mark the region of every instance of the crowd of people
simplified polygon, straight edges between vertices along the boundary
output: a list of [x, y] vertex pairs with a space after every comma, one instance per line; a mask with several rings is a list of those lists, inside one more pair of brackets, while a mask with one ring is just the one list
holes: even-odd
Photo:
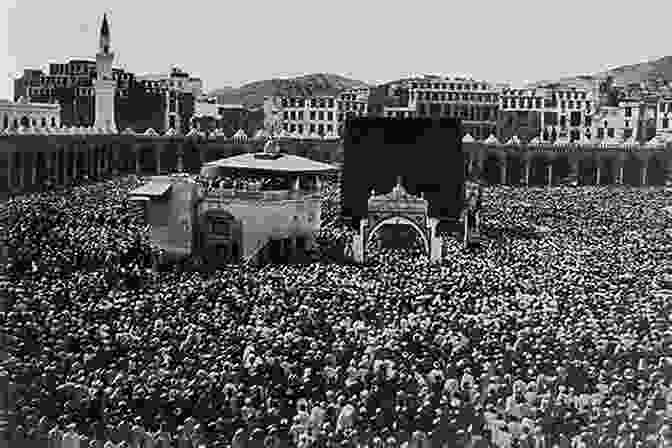
[[[139, 181], [126, 179], [77, 188], [64, 194], [41, 194], [6, 204], [14, 211], [10, 228], [12, 260], [8, 311], [0, 317], [1, 331], [10, 337], [9, 358], [2, 365], [19, 387], [16, 397], [17, 424], [27, 433], [40, 426], [68, 428], [93, 438], [108, 439], [120, 425], [138, 426], [151, 433], [177, 434], [187, 427], [210, 447], [479, 447], [672, 447], [672, 302], [657, 282], [669, 267], [672, 246], [666, 232], [672, 221], [661, 210], [672, 201], [672, 193], [661, 188], [562, 187], [550, 188], [487, 187], [481, 221], [489, 240], [478, 249], [464, 250], [460, 239], [445, 235], [444, 258], [439, 264], [401, 250], [375, 249], [366, 265], [317, 262], [305, 265], [230, 266], [208, 275], [195, 272], [169, 272], [152, 282], [126, 281], [148, 267], [152, 252], [143, 227], [135, 222], [123, 194]], [[319, 246], [343, 245], [353, 232], [338, 223], [338, 188], [327, 188]]]
[[231, 189], [253, 191], [286, 190], [291, 189], [291, 184], [289, 179], [285, 177], [263, 176], [228, 176], [206, 177], [198, 176], [196, 179], [199, 184], [208, 191], [215, 191], [225, 189]]

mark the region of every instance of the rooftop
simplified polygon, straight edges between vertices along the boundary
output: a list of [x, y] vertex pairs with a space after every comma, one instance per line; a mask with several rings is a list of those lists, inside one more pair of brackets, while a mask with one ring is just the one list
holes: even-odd
[[206, 163], [203, 168], [218, 168], [232, 170], [252, 171], [272, 173], [303, 174], [311, 174], [335, 172], [338, 169], [332, 165], [293, 155], [285, 154], [281, 154], [271, 157], [266, 153], [261, 152], [259, 153], [249, 153], [230, 157]]

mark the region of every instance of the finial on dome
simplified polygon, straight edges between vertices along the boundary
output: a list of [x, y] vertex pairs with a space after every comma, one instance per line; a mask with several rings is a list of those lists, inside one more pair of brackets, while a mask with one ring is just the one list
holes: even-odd
[[264, 148], [263, 152], [267, 154], [277, 154], [279, 151], [279, 147], [277, 143], [274, 138], [269, 138], [264, 147]]

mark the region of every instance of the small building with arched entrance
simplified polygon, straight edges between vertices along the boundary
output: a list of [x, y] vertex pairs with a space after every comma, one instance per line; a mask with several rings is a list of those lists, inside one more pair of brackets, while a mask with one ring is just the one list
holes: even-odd
[[352, 249], [353, 257], [356, 262], [363, 263], [367, 258], [367, 249], [374, 239], [387, 225], [403, 225], [411, 229], [417, 236], [420, 241], [423, 251], [432, 261], [438, 261], [441, 257], [442, 243], [436, 232], [439, 219], [428, 217], [428, 201], [423, 198], [412, 195], [404, 188], [399, 177], [396, 186], [387, 194], [377, 195], [373, 191], [368, 201], [368, 213], [366, 219], [361, 219], [359, 233], [353, 238]]

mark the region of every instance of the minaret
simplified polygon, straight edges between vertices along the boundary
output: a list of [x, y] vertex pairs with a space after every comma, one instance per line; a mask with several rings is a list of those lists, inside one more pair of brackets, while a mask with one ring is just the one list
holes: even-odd
[[95, 81], [95, 122], [94, 127], [116, 132], [115, 113], [114, 107], [116, 82], [113, 78], [113, 73], [112, 66], [114, 55], [110, 48], [110, 33], [107, 18], [105, 13], [101, 27], [99, 41], [99, 50], [96, 56], [96, 63], [97, 77]]

